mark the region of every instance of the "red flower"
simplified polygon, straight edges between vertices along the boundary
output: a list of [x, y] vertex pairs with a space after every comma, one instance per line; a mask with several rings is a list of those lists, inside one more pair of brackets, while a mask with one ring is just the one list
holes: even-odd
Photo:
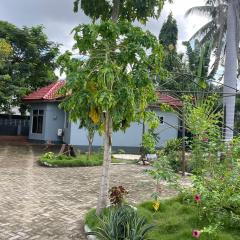
[[201, 234], [201, 231], [197, 230], [193, 230], [192, 232], [192, 236], [197, 239], [199, 239]]
[[201, 198], [199, 194], [197, 194], [194, 196], [194, 200], [197, 202], [200, 202], [201, 200]]

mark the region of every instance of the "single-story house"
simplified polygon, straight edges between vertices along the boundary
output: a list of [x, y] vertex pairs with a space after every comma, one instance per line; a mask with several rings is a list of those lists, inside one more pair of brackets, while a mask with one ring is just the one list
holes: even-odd
[[[61, 142], [72, 145], [76, 145], [82, 147], [87, 147], [88, 145], [87, 134], [86, 129], [79, 129], [79, 122], [75, 123], [68, 120], [68, 115], [64, 110], [59, 108], [59, 105], [62, 100], [62, 98], [56, 94], [61, 87], [64, 86], [65, 81], [59, 80], [30, 94], [23, 99], [25, 103], [29, 104], [31, 106], [30, 115], [29, 140], [45, 142], [49, 141], [62, 143]], [[143, 123], [132, 123], [130, 127], [124, 132], [120, 131], [113, 133], [112, 144], [113, 142], [113, 148], [123, 149], [133, 151], [138, 151], [141, 144], [143, 129]], [[152, 107], [159, 117], [160, 121], [158, 129], [156, 130], [159, 135], [160, 141], [159, 139], [158, 147], [162, 146], [169, 140], [178, 137], [179, 127], [179, 119], [176, 112], [162, 112], [159, 107], [156, 105]], [[169, 95], [156, 92], [160, 102], [168, 104], [174, 108], [179, 108], [183, 105], [180, 100]], [[96, 133], [93, 143], [93, 147], [99, 147], [103, 145], [103, 137], [97, 134]]]

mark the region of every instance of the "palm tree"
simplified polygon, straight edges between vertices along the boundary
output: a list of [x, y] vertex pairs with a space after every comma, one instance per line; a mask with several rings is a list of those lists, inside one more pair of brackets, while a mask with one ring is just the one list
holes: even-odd
[[238, 53], [239, 46], [240, 24], [240, 0], [207, 0], [205, 6], [194, 7], [188, 10], [186, 14], [188, 16], [189, 14], [196, 13], [204, 14], [210, 18], [210, 21], [202, 27], [194, 34], [190, 40], [198, 38], [201, 44], [203, 44], [207, 41], [212, 40], [213, 44], [212, 49], [215, 55], [215, 60], [213, 70], [214, 72], [218, 68], [221, 58], [221, 56], [225, 56], [224, 88], [223, 93], [224, 100], [223, 100], [225, 112], [225, 140], [228, 141], [233, 138], [234, 120], [234, 114], [236, 93], [237, 79], [237, 64], [239, 63], [238, 59], [240, 59]]

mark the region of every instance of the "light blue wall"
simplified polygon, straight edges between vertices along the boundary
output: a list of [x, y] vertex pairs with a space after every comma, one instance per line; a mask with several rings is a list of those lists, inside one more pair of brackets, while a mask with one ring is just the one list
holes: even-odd
[[[30, 124], [29, 139], [33, 140], [50, 141], [58, 142], [62, 141], [62, 138], [57, 135], [58, 129], [63, 129], [64, 123], [64, 118], [65, 114], [64, 111], [58, 108], [58, 103], [50, 102], [52, 103], [32, 103], [31, 105], [30, 120]], [[39, 110], [37, 109], [44, 110], [43, 123], [43, 129], [42, 134], [36, 133], [32, 133], [33, 109], [34, 110]]]
[[[30, 119], [30, 124], [29, 139], [36, 140], [48, 141], [52, 141], [59, 142], [63, 140], [66, 143], [73, 145], [87, 146], [88, 144], [87, 133], [86, 129], [79, 129], [79, 122], [75, 123], [69, 121], [68, 128], [66, 123], [67, 117], [64, 111], [58, 108], [58, 103], [36, 103], [31, 105], [32, 107]], [[142, 139], [142, 132], [143, 128], [142, 124], [136, 123], [132, 123], [130, 127], [124, 132], [120, 131], [113, 133], [113, 137], [112, 142], [114, 147], [133, 147], [135, 148], [140, 146]], [[155, 131], [159, 134], [160, 140], [157, 147], [163, 146], [168, 140], [178, 137], [178, 128], [179, 123], [177, 115], [174, 113], [168, 113], [155, 110], [158, 116], [163, 118], [164, 123], [159, 125], [158, 129]], [[43, 127], [43, 133], [41, 134], [32, 133], [32, 110], [39, 109], [44, 110]], [[103, 146], [103, 137], [98, 134], [95, 134], [93, 146]], [[59, 128], [64, 130], [64, 134], [63, 138], [56, 135]]]
[[[84, 146], [88, 145], [87, 132], [87, 130], [85, 129], [79, 129], [79, 122], [76, 123], [72, 122], [69, 124], [71, 125], [70, 130], [70, 141], [66, 143], [68, 143], [72, 145], [80, 145]], [[93, 146], [102, 146], [103, 144], [103, 137], [96, 133], [94, 137]]]
[[45, 136], [45, 140], [56, 141], [61, 141], [63, 140], [61, 136], [60, 138], [57, 133], [58, 133], [58, 129], [63, 129], [65, 116], [65, 112], [61, 109], [58, 108], [58, 103], [48, 103], [47, 106], [46, 119], [46, 123], [45, 128], [46, 126]]
[[[136, 123], [132, 123], [130, 127], [125, 131], [127, 132], [120, 131], [113, 133], [112, 144], [117, 147], [139, 147], [141, 143], [142, 139], [142, 134], [143, 128], [142, 124]], [[160, 139], [158, 145], [159, 148], [164, 145], [166, 141], [178, 137], [178, 127], [179, 123], [177, 115], [173, 113], [160, 112], [159, 110], [155, 110], [158, 116], [163, 118], [165, 123], [159, 126], [156, 131], [159, 135]], [[70, 132], [70, 141], [66, 142], [72, 145], [80, 145], [84, 146], [88, 145], [87, 135], [87, 131], [84, 129], [79, 129], [79, 123], [71, 123]], [[95, 135], [93, 143], [93, 146], [103, 146], [103, 137], [96, 134]]]
[[163, 117], [164, 124], [159, 124], [159, 126], [156, 130], [156, 134], [157, 132], [159, 137], [158, 147], [162, 147], [168, 140], [179, 137], [178, 136], [179, 122], [179, 120], [177, 114], [169, 112], [162, 112], [158, 110], [155, 110], [155, 111], [159, 117]]

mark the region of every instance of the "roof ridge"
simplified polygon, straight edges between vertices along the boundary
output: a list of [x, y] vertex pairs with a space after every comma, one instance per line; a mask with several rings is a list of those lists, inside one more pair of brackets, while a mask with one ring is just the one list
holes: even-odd
[[57, 80], [57, 81], [52, 83], [53, 85], [49, 90], [42, 98], [44, 99], [48, 99], [49, 97], [52, 93], [53, 92], [58, 88], [59, 84], [63, 83], [65, 81], [63, 80]]

